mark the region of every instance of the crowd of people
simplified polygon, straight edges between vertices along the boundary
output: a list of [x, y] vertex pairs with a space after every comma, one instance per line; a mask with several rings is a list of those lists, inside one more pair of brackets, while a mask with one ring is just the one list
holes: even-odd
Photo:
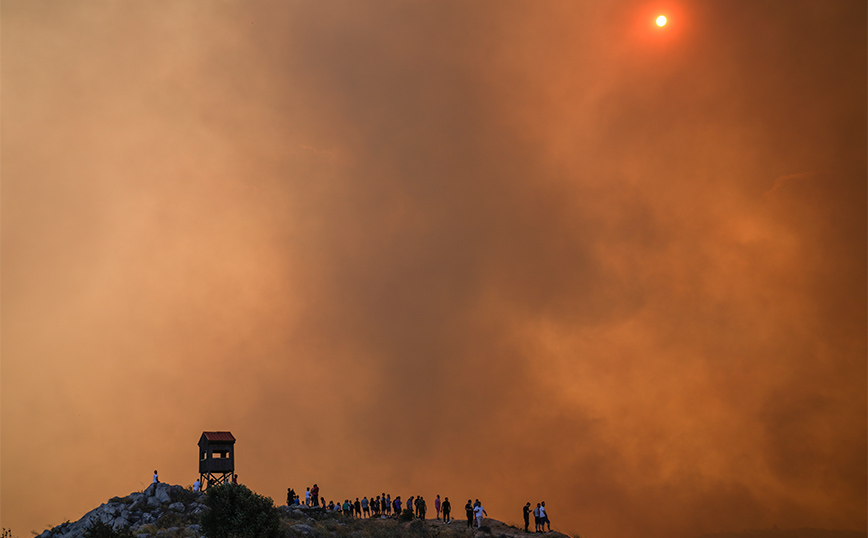
[[[304, 500], [290, 487], [287, 491], [287, 505], [301, 505], [335, 511], [347, 517], [360, 518], [399, 518], [403, 511], [409, 511], [413, 517], [425, 520], [427, 513], [427, 503], [421, 495], [411, 496], [404, 502], [399, 495], [392, 499], [390, 494], [384, 493], [369, 497], [365, 496], [360, 500], [357, 496], [354, 501], [345, 498], [343, 502], [327, 501], [321, 494], [317, 483], [311, 487], [307, 487], [304, 493]], [[534, 515], [534, 532], [551, 532], [551, 526], [545, 502], [541, 500], [534, 509], [528, 501], [523, 508], [524, 531], [529, 532], [530, 515]], [[469, 498], [465, 506], [467, 528], [472, 528], [475, 520], [477, 529], [482, 527], [484, 518], [488, 515], [479, 499], [472, 501]], [[441, 501], [440, 495], [436, 495], [434, 502], [435, 518], [447, 524], [452, 523], [451, 504], [447, 496]], [[201, 490], [201, 484], [198, 478], [194, 483], [193, 490], [197, 492]], [[151, 483], [159, 484], [159, 476], [155, 469]], [[233, 474], [227, 483], [237, 484], [237, 474]]]
[[[314, 483], [313, 487], [307, 487], [304, 493], [304, 499], [291, 488], [287, 488], [287, 505], [301, 505], [335, 511], [347, 517], [358, 518], [399, 518], [404, 511], [409, 511], [414, 518], [425, 519], [427, 514], [427, 503], [421, 495], [411, 496], [403, 502], [401, 496], [394, 497], [384, 492], [378, 495], [366, 496], [354, 500], [346, 499], [342, 502], [328, 501], [321, 496], [318, 485]], [[544, 500], [532, 509], [530, 501], [523, 507], [524, 531], [529, 532], [530, 514], [534, 517], [535, 532], [552, 531]], [[479, 499], [472, 501], [469, 498], [465, 506], [467, 528], [472, 528], [475, 522], [477, 528], [482, 528], [484, 517], [489, 516]], [[442, 499], [438, 494], [433, 503], [436, 519], [446, 524], [452, 523], [451, 504], [448, 497]]]

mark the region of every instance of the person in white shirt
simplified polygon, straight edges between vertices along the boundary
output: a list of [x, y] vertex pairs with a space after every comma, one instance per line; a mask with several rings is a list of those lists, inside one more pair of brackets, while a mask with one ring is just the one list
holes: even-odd
[[477, 528], [481, 528], [483, 519], [483, 515], [487, 516], [487, 513], [480, 502], [473, 508], [477, 521]]
[[155, 484], [159, 483], [159, 480], [157, 470], [155, 470], [154, 473], [152, 483]]
[[550, 523], [545, 506], [545, 502], [543, 501], [540, 507], [540, 530], [542, 531], [546, 530], [544, 528], [547, 524], [549, 533], [551, 530]]
[[197, 478], [194, 483], [193, 486], [193, 491], [196, 492], [200, 492], [201, 486], [200, 480]]

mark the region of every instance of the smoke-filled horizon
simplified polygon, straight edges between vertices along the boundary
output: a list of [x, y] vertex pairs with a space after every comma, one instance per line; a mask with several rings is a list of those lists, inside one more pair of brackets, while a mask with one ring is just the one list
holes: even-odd
[[[316, 482], [327, 500], [379, 495], [449, 496], [455, 507], [478, 497], [494, 519], [518, 523], [524, 502], [547, 501], [554, 528], [586, 537], [694, 537], [704, 533], [768, 527], [866, 529], [868, 497], [866, 166], [866, 8], [863, 2], [371, 2], [5, 2], [2, 11], [2, 525], [20, 537], [78, 517], [111, 497], [143, 489], [156, 468], [164, 482], [190, 485], [197, 476], [196, 443], [204, 430], [232, 430], [240, 482], [282, 504], [288, 486], [300, 491]], [[652, 23], [659, 12], [670, 18], [662, 29]]]

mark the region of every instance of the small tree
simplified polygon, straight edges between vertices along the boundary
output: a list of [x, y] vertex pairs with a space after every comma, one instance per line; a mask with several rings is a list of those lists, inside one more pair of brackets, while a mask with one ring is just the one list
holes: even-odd
[[208, 489], [205, 498], [205, 503], [210, 509], [201, 516], [202, 532], [210, 538], [276, 538], [279, 532], [279, 515], [272, 499], [255, 493], [242, 485], [227, 484]]

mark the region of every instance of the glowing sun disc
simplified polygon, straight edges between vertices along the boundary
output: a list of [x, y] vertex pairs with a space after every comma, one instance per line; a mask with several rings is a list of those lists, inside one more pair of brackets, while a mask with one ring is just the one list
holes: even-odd
[[660, 27], [662, 27], [667, 24], [667, 19], [665, 16], [661, 15], [659, 16], [658, 16], [656, 20], [656, 24]]

